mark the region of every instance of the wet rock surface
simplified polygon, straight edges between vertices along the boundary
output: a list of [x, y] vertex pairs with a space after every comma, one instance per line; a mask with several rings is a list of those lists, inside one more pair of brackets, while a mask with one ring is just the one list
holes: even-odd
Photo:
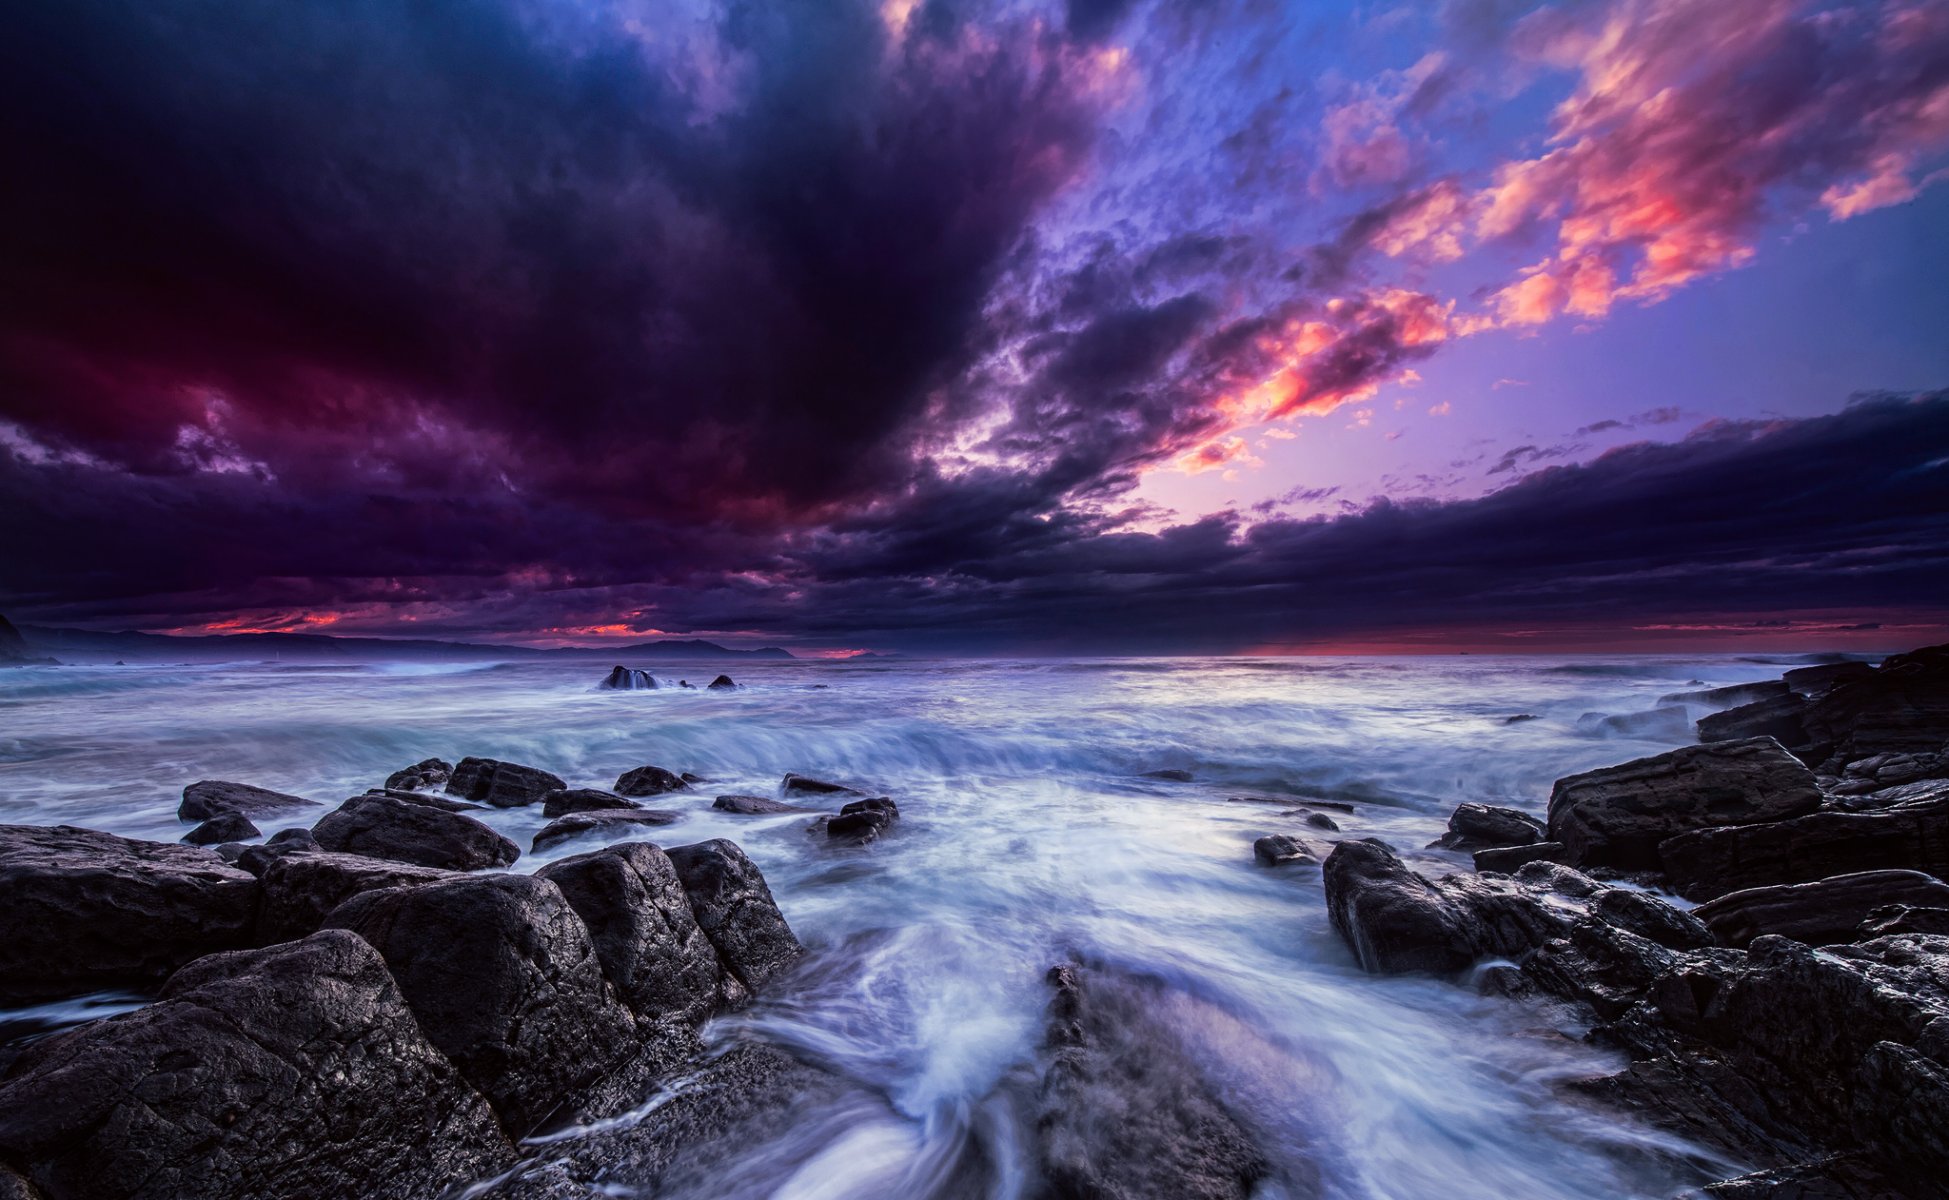
[[748, 990], [757, 990], [789, 969], [803, 952], [758, 869], [734, 842], [719, 839], [669, 850], [668, 857], [682, 885], [692, 913], [728, 971]]
[[1516, 809], [1472, 803], [1466, 803], [1458, 806], [1450, 818], [1446, 834], [1430, 847], [1467, 851], [1531, 845], [1545, 840], [1544, 823]]
[[682, 813], [632, 807], [628, 809], [605, 809], [571, 813], [551, 822], [538, 831], [532, 842], [532, 849], [538, 851], [576, 838], [624, 837], [642, 830], [672, 824], [682, 819]]
[[573, 813], [606, 810], [628, 810], [640, 808], [635, 802], [612, 791], [580, 788], [551, 791], [542, 798], [543, 816], [550, 818], [557, 818]]
[[311, 831], [318, 844], [326, 850], [364, 855], [448, 870], [466, 871], [511, 865], [520, 855], [519, 847], [489, 827], [469, 817], [383, 796], [368, 795], [353, 798], [318, 822]]
[[1949, 874], [1949, 796], [1866, 811], [1822, 811], [1787, 820], [1744, 826], [1701, 829], [1673, 836], [1659, 845], [1659, 856], [1666, 876], [1681, 894], [1698, 901], [1738, 890], [1777, 884], [1804, 883], [1834, 875], [1880, 869], [1919, 870], [1941, 877]]
[[781, 781], [781, 790], [786, 793], [849, 795], [864, 797], [867, 793], [854, 787], [826, 780], [788, 772]]
[[181, 838], [184, 844], [195, 846], [210, 846], [228, 842], [238, 842], [260, 837], [261, 833], [248, 817], [239, 812], [222, 813], [204, 821]]
[[645, 765], [623, 773], [618, 779], [614, 791], [624, 797], [645, 797], [686, 790], [689, 786], [679, 775], [659, 766]]
[[260, 875], [262, 895], [258, 926], [260, 942], [271, 943], [296, 939], [317, 931], [334, 909], [354, 895], [389, 887], [410, 886], [452, 878], [454, 872], [353, 854], [314, 851], [283, 855], [266, 864]]
[[200, 822], [234, 813], [250, 817], [286, 815], [321, 806], [315, 801], [246, 784], [224, 781], [201, 781], [186, 786], [178, 812], [179, 819], [190, 822]]
[[717, 796], [712, 805], [714, 810], [741, 815], [803, 814], [819, 810], [758, 796], [730, 794]]
[[828, 839], [862, 845], [875, 841], [889, 830], [901, 815], [896, 804], [888, 798], [880, 797], [853, 801], [843, 805], [839, 813], [825, 820], [823, 828]]
[[1253, 847], [1255, 860], [1262, 866], [1299, 865], [1317, 865], [1323, 861], [1329, 851], [1319, 845], [1289, 835], [1275, 834], [1265, 836], [1256, 840]]
[[388, 790], [415, 791], [443, 787], [450, 781], [454, 768], [452, 764], [438, 758], [429, 758], [390, 774], [387, 778], [383, 787]]
[[463, 799], [502, 808], [523, 806], [537, 802], [549, 792], [566, 788], [566, 781], [548, 772], [525, 765], [478, 757], [466, 757], [456, 766], [446, 788], [449, 793]]
[[658, 685], [653, 675], [647, 670], [627, 668], [619, 665], [614, 667], [598, 686], [607, 690], [655, 690]]
[[[1760, 888], [1729, 893], [1699, 906], [1694, 912], [1725, 945], [1743, 947], [1759, 936], [1778, 934], [1812, 946], [1854, 940], [1864, 921], [1879, 910], [1897, 905], [1920, 909], [1949, 907], [1949, 885], [1930, 875], [1917, 871], [1880, 870], [1834, 876], [1814, 882]], [[1887, 932], [1914, 931], [1890, 928]]]

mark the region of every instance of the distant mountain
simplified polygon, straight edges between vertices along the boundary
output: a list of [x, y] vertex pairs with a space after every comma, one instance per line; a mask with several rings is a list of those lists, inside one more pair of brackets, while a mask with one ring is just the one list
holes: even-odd
[[[341, 663], [387, 661], [456, 662], [494, 662], [585, 659], [792, 660], [795, 656], [777, 646], [742, 651], [699, 640], [669, 640], [618, 647], [544, 649], [459, 642], [277, 633], [186, 636], [125, 631], [105, 632], [29, 625], [18, 629], [0, 619], [0, 663], [28, 661], [27, 650], [51, 653], [80, 661], [157, 660], [174, 662], [277, 661]], [[8, 658], [9, 634], [20, 658]]]
[[14, 666], [52, 664], [56, 660], [31, 655], [28, 644], [21, 634], [4, 616], [0, 616], [0, 666]]

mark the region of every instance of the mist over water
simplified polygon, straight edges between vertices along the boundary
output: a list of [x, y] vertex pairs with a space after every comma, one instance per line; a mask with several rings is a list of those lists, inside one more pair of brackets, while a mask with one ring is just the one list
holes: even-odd
[[[1702, 1153], [1561, 1095], [1554, 1083], [1615, 1068], [1556, 1017], [1439, 982], [1364, 976], [1329, 926], [1316, 868], [1260, 869], [1252, 841], [1274, 831], [1319, 836], [1275, 801], [1341, 800], [1341, 837], [1380, 836], [1407, 853], [1437, 837], [1454, 805], [1473, 800], [1541, 812], [1554, 778], [1679, 745], [1669, 720], [1636, 737], [1605, 729], [1587, 715], [1640, 713], [1674, 690], [1778, 677], [1782, 660], [1718, 658], [1463, 658], [756, 663], [731, 666], [740, 690], [595, 691], [606, 669], [589, 663], [477, 667], [232, 665], [33, 668], [0, 678], [0, 822], [86, 826], [173, 842], [181, 787], [202, 778], [241, 780], [334, 804], [422, 757], [493, 756], [545, 767], [577, 786], [610, 787], [621, 772], [648, 762], [708, 778], [694, 792], [645, 801], [686, 814], [680, 824], [644, 832], [664, 846], [731, 837], [762, 867], [782, 910], [812, 952], [803, 968], [752, 1009], [714, 1024], [713, 1038], [766, 1038], [857, 1083], [857, 1095], [782, 1126], [704, 1196], [1013, 1196], [1031, 1168], [1022, 1096], [1043, 1036], [1047, 967], [1075, 957], [1157, 983], [1154, 1017], [1183, 1041], [1209, 1086], [1257, 1137], [1276, 1168], [1261, 1197], [1496, 1197], [1665, 1196], [1691, 1182]], [[744, 817], [710, 810], [718, 793], [772, 794], [786, 770], [851, 781], [897, 800], [904, 817], [880, 843], [846, 849], [806, 836], [806, 815]], [[474, 813], [526, 847], [545, 820], [533, 809]], [[585, 839], [523, 856], [515, 871], [597, 847]], [[1468, 866], [1464, 855], [1414, 851], [1423, 873]], [[689, 663], [650, 669], [666, 685], [716, 673]], [[1139, 778], [1165, 767], [1192, 772], [1190, 784]]]

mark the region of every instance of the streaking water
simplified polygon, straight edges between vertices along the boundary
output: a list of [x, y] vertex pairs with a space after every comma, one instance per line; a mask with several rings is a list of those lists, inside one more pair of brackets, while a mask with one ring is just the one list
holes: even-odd
[[[1192, 1046], [1213, 1088], [1254, 1131], [1285, 1179], [1264, 1196], [1492, 1198], [1667, 1195], [1693, 1178], [1680, 1163], [1697, 1152], [1558, 1095], [1551, 1084], [1615, 1066], [1528, 1010], [1439, 983], [1363, 976], [1327, 923], [1317, 871], [1256, 868], [1250, 844], [1265, 832], [1308, 833], [1279, 803], [1232, 802], [1231, 796], [1352, 801], [1354, 814], [1334, 814], [1346, 836], [1379, 836], [1405, 851], [1437, 837], [1455, 803], [1474, 800], [1540, 811], [1556, 776], [1670, 748], [1673, 736], [1605, 737], [1585, 715], [1645, 711], [1667, 692], [1778, 676], [1780, 664], [1728, 659], [1459, 658], [738, 664], [739, 690], [595, 691], [606, 669], [591, 664], [470, 668], [248, 666], [28, 668], [0, 674], [0, 822], [79, 825], [174, 841], [181, 787], [199, 778], [236, 779], [336, 803], [422, 757], [478, 754], [544, 766], [578, 786], [605, 786], [645, 762], [708, 777], [695, 794], [648, 801], [687, 814], [680, 824], [646, 832], [663, 845], [732, 837], [761, 865], [785, 914], [815, 955], [791, 985], [718, 1029], [773, 1039], [856, 1080], [888, 1106], [877, 1118], [848, 1114], [844, 1141], [808, 1124], [780, 1129], [777, 1145], [753, 1146], [736, 1194], [811, 1197], [926, 1195], [978, 1146], [997, 1197], [1024, 1171], [1029, 1136], [998, 1098], [1037, 1056], [1051, 963], [1079, 956], [1167, 981], [1180, 999], [1157, 1014]], [[772, 791], [786, 770], [856, 781], [896, 798], [905, 817], [880, 844], [844, 850], [806, 836], [806, 816], [740, 817], [710, 810], [714, 794]], [[525, 847], [544, 819], [533, 809], [477, 813]], [[522, 858], [518, 871], [595, 847], [580, 841]], [[1161, 767], [1192, 771], [1189, 785], [1136, 778]], [[687, 664], [655, 672], [663, 683], [715, 673]], [[1467, 866], [1462, 856], [1428, 853], [1423, 870]]]

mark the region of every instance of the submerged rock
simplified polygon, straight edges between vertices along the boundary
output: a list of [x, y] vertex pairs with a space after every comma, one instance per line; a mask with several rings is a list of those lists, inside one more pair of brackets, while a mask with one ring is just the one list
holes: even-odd
[[1694, 913], [1727, 945], [1743, 947], [1759, 936], [1780, 935], [1814, 946], [1856, 940], [1857, 930], [1872, 912], [1897, 903], [1918, 908], [1949, 908], [1949, 885], [1919, 871], [1877, 870], [1834, 876], [1815, 882], [1755, 888], [1728, 893], [1699, 906]]
[[227, 842], [239, 842], [260, 837], [262, 832], [241, 812], [231, 812], [219, 815], [203, 822], [180, 839], [185, 844], [195, 846], [209, 846]]
[[1254, 855], [1257, 862], [1265, 866], [1276, 866], [1290, 863], [1304, 865], [1319, 865], [1328, 851], [1307, 841], [1287, 835], [1275, 834], [1258, 838], [1254, 844]]
[[718, 674], [707, 686], [707, 690], [731, 690], [736, 689], [738, 685], [734, 682], [730, 676], [723, 674]]
[[843, 794], [865, 797], [867, 793], [857, 788], [825, 780], [793, 773], [786, 773], [781, 783], [781, 790], [788, 794], [798, 792], [814, 794]]
[[386, 780], [384, 786], [385, 790], [414, 791], [442, 787], [450, 781], [454, 769], [452, 764], [438, 758], [429, 758], [392, 774]]
[[519, 1138], [534, 1129], [578, 1089], [589, 1085], [639, 1049], [636, 1023], [605, 977], [588, 929], [552, 881], [530, 876], [491, 873], [363, 893], [342, 904], [329, 916], [328, 927], [352, 930], [379, 950], [425, 1035], [491, 1103], [508, 1133]]
[[578, 812], [637, 809], [641, 806], [614, 792], [598, 789], [577, 788], [552, 791], [543, 796], [543, 816], [554, 818]]
[[153, 988], [183, 964], [208, 954], [252, 945], [260, 884], [253, 875], [228, 865], [211, 850], [134, 840], [74, 827], [0, 826], [0, 1000], [43, 999], [109, 988]]
[[608, 675], [598, 686], [603, 689], [616, 690], [654, 690], [658, 686], [652, 674], [646, 670], [627, 668], [619, 665], [614, 667]]
[[624, 796], [642, 797], [687, 790], [688, 786], [680, 776], [663, 768], [652, 765], [645, 765], [623, 773], [617, 780], [614, 791]]
[[712, 806], [714, 810], [742, 815], [801, 814], [814, 812], [818, 810], [795, 805], [764, 797], [731, 794], [716, 796]]
[[511, 865], [520, 855], [517, 845], [477, 820], [458, 814], [375, 795], [354, 797], [315, 824], [311, 833], [323, 849], [457, 871], [466, 871]]
[[565, 781], [551, 773], [520, 764], [468, 756], [460, 761], [447, 785], [447, 791], [464, 799], [503, 808], [524, 806], [538, 801], [549, 792], [566, 788]]
[[632, 808], [628, 810], [606, 809], [571, 813], [545, 825], [532, 839], [531, 850], [538, 851], [562, 842], [589, 835], [624, 836], [647, 827], [658, 827], [674, 823], [682, 819], [683, 814], [664, 810]]
[[726, 967], [747, 990], [756, 991], [788, 969], [804, 951], [778, 908], [760, 871], [735, 843], [720, 838], [706, 842], [667, 850], [668, 857], [682, 884], [692, 913]]
[[179, 820], [199, 822], [234, 813], [250, 817], [285, 814], [320, 806], [315, 801], [250, 785], [225, 781], [201, 781], [186, 786], [178, 812]]
[[826, 820], [824, 826], [827, 838], [837, 840], [848, 840], [856, 844], [870, 843], [887, 831], [900, 816], [898, 808], [891, 799], [881, 797], [859, 800], [845, 804], [838, 814]]
[[484, 1100], [427, 1040], [377, 952], [357, 936], [333, 931], [271, 948], [210, 956], [178, 971], [156, 1004], [43, 1040], [29, 1049], [0, 1088], [0, 1156], [19, 1166], [46, 1200], [124, 1200], [191, 1196], [204, 1200], [315, 1200], [320, 1197], [422, 1198], [508, 1167], [516, 1157]]
[[1193, 775], [1189, 770], [1170, 768], [1147, 771], [1142, 773], [1138, 777], [1146, 779], [1171, 782], [1188, 783], [1193, 781]]

